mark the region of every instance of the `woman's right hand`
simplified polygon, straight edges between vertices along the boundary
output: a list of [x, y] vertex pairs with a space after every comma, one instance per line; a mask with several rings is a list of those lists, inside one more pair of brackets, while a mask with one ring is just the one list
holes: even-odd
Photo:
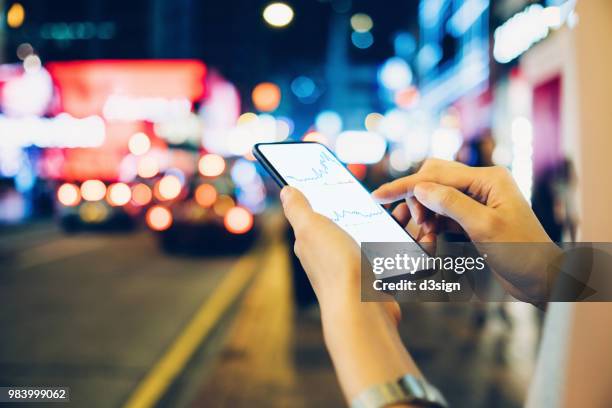
[[[455, 162], [433, 159], [426, 161], [418, 172], [383, 185], [373, 192], [373, 197], [383, 205], [405, 199], [407, 208], [398, 210], [404, 213], [408, 208], [412, 220], [427, 234], [439, 233], [455, 223], [464, 231], [477, 246], [481, 243], [552, 243], [506, 168], [498, 167], [488, 167], [474, 168]], [[531, 301], [545, 297], [546, 285], [546, 268], [548, 260], [536, 259], [530, 260], [516, 259], [514, 251], [508, 250], [497, 251], [497, 256], [489, 257], [488, 261], [510, 293], [522, 300]]]

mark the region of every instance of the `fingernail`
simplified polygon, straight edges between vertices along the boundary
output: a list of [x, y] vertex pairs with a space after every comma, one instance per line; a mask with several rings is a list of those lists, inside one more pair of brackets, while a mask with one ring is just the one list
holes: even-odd
[[290, 192], [290, 187], [288, 186], [284, 186], [280, 193], [280, 197], [281, 201], [283, 204], [284, 205], [287, 199]]

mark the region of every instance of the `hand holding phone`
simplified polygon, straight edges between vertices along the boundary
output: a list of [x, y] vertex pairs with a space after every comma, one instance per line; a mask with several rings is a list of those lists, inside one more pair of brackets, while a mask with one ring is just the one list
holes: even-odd
[[390, 215], [383, 207], [375, 202], [365, 188], [328, 148], [321, 144], [309, 142], [286, 142], [284, 143], [261, 143], [254, 146], [254, 155], [281, 187], [287, 185], [297, 188], [305, 195], [314, 211], [326, 216], [348, 233], [359, 244], [366, 242], [404, 242], [411, 243], [415, 241]]

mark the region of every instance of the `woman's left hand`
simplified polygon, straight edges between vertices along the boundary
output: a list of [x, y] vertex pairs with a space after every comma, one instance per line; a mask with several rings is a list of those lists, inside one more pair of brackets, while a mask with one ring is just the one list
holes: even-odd
[[281, 199], [286, 217], [294, 230], [296, 240], [294, 249], [311, 282], [320, 304], [324, 337], [347, 401], [352, 401], [358, 393], [373, 385], [391, 381], [405, 374], [421, 377], [420, 372], [402, 343], [397, 328], [401, 315], [398, 304], [390, 298], [390, 302], [361, 302], [360, 249], [352, 237], [326, 217], [313, 211], [305, 196], [295, 188], [285, 187], [281, 192]]
[[[296, 240], [294, 250], [307, 274], [321, 306], [322, 310], [333, 309], [346, 306], [346, 304], [359, 303], [361, 294], [360, 257], [360, 248], [352, 237], [326, 217], [313, 211], [306, 197], [298, 189], [291, 187], [284, 187], [280, 195], [285, 215], [294, 230]], [[400, 309], [395, 301], [385, 302], [385, 307], [397, 325], [400, 318]]]

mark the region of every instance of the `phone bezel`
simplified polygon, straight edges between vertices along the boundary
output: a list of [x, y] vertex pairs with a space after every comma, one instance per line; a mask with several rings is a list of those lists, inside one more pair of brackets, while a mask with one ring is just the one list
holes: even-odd
[[[358, 178], [354, 176], [352, 172], [348, 168], [328, 147], [321, 143], [306, 141], [285, 141], [283, 142], [270, 142], [258, 143], [254, 145], [252, 151], [255, 158], [261, 163], [264, 168], [272, 177], [279, 186], [281, 188], [289, 185], [267, 159], [259, 149], [259, 147], [264, 145], [301, 144], [317, 144], [321, 146], [329, 152], [349, 173], [360, 186], [369, 193], [369, 191]], [[400, 226], [403, 231], [421, 248], [425, 254], [431, 256], [431, 254], [406, 230], [404, 226], [389, 213], [383, 205], [377, 204], [385, 211], [396, 224]]]

